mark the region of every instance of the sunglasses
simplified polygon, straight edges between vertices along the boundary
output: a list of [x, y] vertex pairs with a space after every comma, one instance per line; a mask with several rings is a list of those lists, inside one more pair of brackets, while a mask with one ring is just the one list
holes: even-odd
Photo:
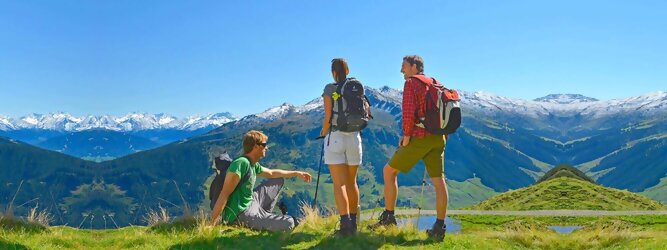
[[263, 147], [266, 147], [267, 145], [267, 143], [265, 142], [263, 143], [257, 143], [255, 144]]

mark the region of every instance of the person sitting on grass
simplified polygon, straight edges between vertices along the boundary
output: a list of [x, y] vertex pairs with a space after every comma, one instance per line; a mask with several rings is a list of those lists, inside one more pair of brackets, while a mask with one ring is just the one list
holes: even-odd
[[[307, 182], [311, 182], [311, 174], [301, 171], [292, 171], [266, 168], [259, 164], [259, 160], [265, 156], [269, 147], [267, 144], [268, 136], [259, 131], [252, 130], [245, 134], [243, 140], [244, 157], [240, 157], [232, 162], [228, 169], [222, 189], [212, 211], [210, 225], [215, 227], [222, 212], [222, 220], [227, 224], [244, 226], [257, 230], [280, 231], [288, 231], [293, 229], [299, 224], [295, 217], [285, 215], [278, 215], [272, 213], [277, 201], [278, 196], [284, 183], [284, 178], [298, 177]], [[257, 176], [269, 178], [253, 190]], [[249, 178], [242, 178], [248, 174]], [[246, 180], [241, 183], [242, 179]]]

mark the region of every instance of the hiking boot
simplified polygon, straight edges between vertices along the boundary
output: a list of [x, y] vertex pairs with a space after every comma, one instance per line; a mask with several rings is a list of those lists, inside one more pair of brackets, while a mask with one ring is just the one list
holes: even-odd
[[433, 240], [438, 242], [442, 242], [444, 239], [445, 234], [446, 230], [446, 225], [444, 224], [440, 226], [437, 223], [433, 225], [432, 229], [427, 229], [426, 232], [429, 238]]
[[280, 210], [283, 215], [287, 215], [288, 211], [287, 207], [284, 202], [280, 202], [278, 205], [279, 210]]
[[294, 228], [296, 228], [303, 220], [303, 218], [301, 217], [298, 218], [294, 216], [290, 216], [293, 218], [294, 222]]
[[344, 218], [341, 218], [340, 223], [340, 229], [336, 230], [334, 233], [335, 236], [342, 236], [342, 237], [354, 235], [357, 233], [357, 228], [354, 224], [352, 219], [348, 217]]
[[390, 214], [386, 211], [382, 211], [384, 212], [381, 214], [378, 222], [374, 224], [368, 226], [368, 229], [373, 230], [381, 226], [389, 226], [393, 225], [396, 226], [397, 224], [394, 214]]
[[353, 227], [356, 232], [358, 229], [357, 218], [357, 214], [350, 213], [349, 215], [352, 222]]

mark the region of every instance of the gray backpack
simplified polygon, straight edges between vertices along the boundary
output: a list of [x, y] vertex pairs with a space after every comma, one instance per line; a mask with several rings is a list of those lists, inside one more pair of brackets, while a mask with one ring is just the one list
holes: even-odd
[[[216, 175], [209, 188], [210, 209], [213, 209], [222, 190], [228, 169], [232, 162], [232, 160], [228, 154], [225, 152], [219, 156], [215, 158]], [[242, 183], [246, 182], [250, 178], [252, 165], [250, 166], [247, 172], [241, 179], [237, 185], [237, 187]], [[238, 158], [245, 158], [249, 160], [246, 156], [242, 156]]]
[[368, 121], [373, 118], [370, 109], [370, 103], [364, 91], [364, 88], [361, 82], [355, 78], [348, 78], [345, 82], [333, 84], [337, 87], [333, 97], [333, 108], [330, 122], [333, 128], [339, 131], [346, 132], [353, 132], [360, 131], [368, 125]]

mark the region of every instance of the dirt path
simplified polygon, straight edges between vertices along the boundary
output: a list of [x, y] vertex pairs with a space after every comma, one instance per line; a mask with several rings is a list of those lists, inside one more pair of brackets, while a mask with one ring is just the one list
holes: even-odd
[[[448, 210], [447, 214], [450, 215], [464, 214], [475, 215], [501, 215], [524, 216], [550, 216], [554, 217], [561, 216], [610, 216], [633, 215], [667, 215], [667, 210], [649, 211], [613, 211], [591, 210], [542, 210], [520, 211], [486, 210]], [[396, 215], [418, 215], [418, 209], [408, 209], [406, 210], [400, 210], [396, 211]], [[376, 218], [382, 212], [378, 211], [374, 213], [366, 213], [362, 214], [362, 219]], [[421, 215], [435, 215], [437, 211], [433, 210], [422, 210]]]

